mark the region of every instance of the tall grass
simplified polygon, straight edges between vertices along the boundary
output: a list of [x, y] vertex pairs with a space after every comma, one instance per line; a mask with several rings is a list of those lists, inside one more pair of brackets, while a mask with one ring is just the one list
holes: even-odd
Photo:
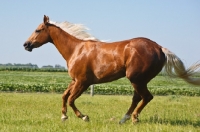
[[122, 125], [119, 125], [118, 122], [123, 116], [127, 110], [131, 103], [131, 96], [114, 96], [96, 95], [93, 97], [83, 94], [76, 102], [77, 106], [84, 114], [88, 114], [90, 118], [90, 122], [85, 122], [80, 119], [76, 117], [71, 108], [68, 109], [68, 113], [69, 119], [63, 123], [60, 119], [61, 113], [61, 94], [30, 93], [4, 93], [0, 92], [0, 132], [37, 132], [35, 131], [43, 132], [196, 132], [200, 131], [200, 97], [172, 96], [156, 96], [145, 108], [140, 115], [140, 123], [132, 125], [131, 120], [126, 123]]

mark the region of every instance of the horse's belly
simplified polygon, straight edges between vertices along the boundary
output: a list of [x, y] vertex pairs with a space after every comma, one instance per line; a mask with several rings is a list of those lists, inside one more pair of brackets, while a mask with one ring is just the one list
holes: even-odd
[[112, 64], [107, 64], [96, 67], [95, 71], [94, 69], [94, 74], [96, 78], [95, 81], [95, 82], [99, 83], [97, 82], [108, 82], [119, 79], [120, 78], [125, 76], [125, 70], [122, 70], [124, 69], [118, 66], [116, 66], [111, 63]]

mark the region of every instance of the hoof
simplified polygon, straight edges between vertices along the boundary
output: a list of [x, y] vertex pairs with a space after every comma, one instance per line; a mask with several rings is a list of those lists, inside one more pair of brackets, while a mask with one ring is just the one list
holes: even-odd
[[139, 122], [139, 119], [137, 118], [133, 118], [132, 120], [133, 124], [135, 124]]
[[126, 120], [122, 119], [119, 121], [119, 124], [122, 124], [126, 122]]
[[133, 124], [134, 124], [139, 122], [139, 117], [138, 119], [139, 114], [133, 114], [132, 119]]
[[86, 122], [89, 122], [89, 118], [86, 114], [86, 116], [83, 116], [82, 119], [83, 120]]
[[125, 115], [119, 122], [119, 124], [123, 124], [124, 123], [128, 120], [130, 119], [130, 115]]
[[68, 119], [68, 116], [64, 116], [64, 114], [61, 118], [62, 121], [64, 121]]

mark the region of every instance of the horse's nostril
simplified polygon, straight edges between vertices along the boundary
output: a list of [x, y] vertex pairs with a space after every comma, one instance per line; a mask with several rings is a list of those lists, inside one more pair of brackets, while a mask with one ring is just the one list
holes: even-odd
[[25, 42], [23, 46], [25, 47], [29, 44], [26, 43]]
[[32, 44], [29, 42], [25, 42], [23, 46], [26, 47], [30, 46]]
[[33, 48], [33, 46], [31, 42], [30, 41], [26, 41], [23, 45], [25, 49], [26, 50], [31, 52]]

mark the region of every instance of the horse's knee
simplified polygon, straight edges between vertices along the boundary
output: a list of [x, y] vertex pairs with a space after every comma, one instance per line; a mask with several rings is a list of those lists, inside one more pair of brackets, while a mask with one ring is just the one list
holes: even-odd
[[63, 93], [62, 98], [63, 100], [67, 100], [70, 94], [70, 89], [68, 89]]
[[74, 101], [73, 101], [69, 99], [68, 101], [68, 105], [72, 107], [74, 106]]

